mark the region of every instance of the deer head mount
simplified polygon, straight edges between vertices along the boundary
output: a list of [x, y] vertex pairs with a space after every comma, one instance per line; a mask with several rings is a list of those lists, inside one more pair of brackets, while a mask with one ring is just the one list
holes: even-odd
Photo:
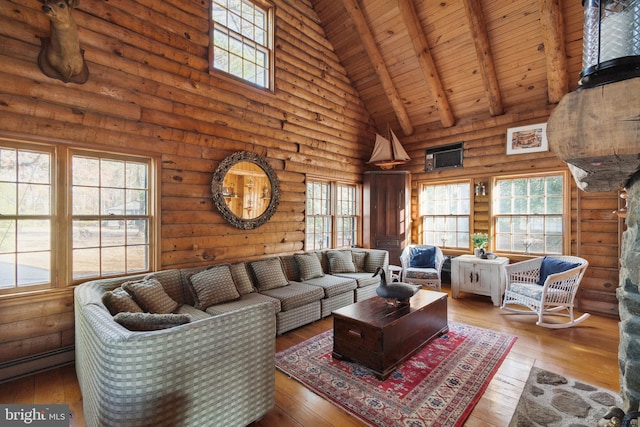
[[80, 0], [39, 0], [42, 4], [42, 10], [50, 21], [50, 37], [42, 37], [41, 42], [41, 48], [38, 58], [38, 64], [43, 73], [49, 77], [58, 79], [64, 82], [85, 83], [88, 79], [89, 71], [83, 56], [84, 51], [80, 49], [77, 26], [72, 16], [72, 9], [77, 6]]

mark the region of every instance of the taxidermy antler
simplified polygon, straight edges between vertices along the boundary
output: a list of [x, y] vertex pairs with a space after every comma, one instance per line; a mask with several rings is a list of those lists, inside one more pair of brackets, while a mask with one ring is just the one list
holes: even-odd
[[59, 79], [65, 82], [72, 82], [81, 84], [87, 82], [89, 71], [83, 56], [84, 51], [80, 49], [77, 27], [71, 13], [73, 8], [77, 6], [80, 0], [38, 0], [43, 4], [42, 10], [51, 22], [50, 28], [51, 36], [41, 39], [42, 44], [38, 59], [38, 64], [43, 73], [49, 77]]

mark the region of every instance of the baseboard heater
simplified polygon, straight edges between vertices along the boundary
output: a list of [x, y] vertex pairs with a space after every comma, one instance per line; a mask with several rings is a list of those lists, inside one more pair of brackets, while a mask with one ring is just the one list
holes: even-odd
[[0, 383], [11, 381], [27, 376], [70, 364], [75, 361], [75, 346], [68, 346], [59, 349], [7, 362], [0, 364]]

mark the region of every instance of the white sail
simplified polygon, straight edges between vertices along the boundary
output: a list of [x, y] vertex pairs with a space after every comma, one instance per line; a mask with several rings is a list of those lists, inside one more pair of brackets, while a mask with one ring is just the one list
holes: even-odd
[[370, 160], [366, 163], [372, 163], [381, 168], [382, 169], [390, 169], [397, 165], [406, 163], [410, 158], [402, 146], [400, 142], [392, 130], [389, 130], [389, 139], [388, 139], [376, 133], [376, 139], [373, 151]]

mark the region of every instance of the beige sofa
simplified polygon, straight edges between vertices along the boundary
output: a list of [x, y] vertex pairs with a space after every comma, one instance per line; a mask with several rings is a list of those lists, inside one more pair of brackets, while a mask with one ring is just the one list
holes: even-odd
[[[155, 272], [124, 277], [91, 281], [75, 288], [76, 369], [83, 396], [84, 413], [88, 426], [167, 426], [180, 425], [243, 426], [260, 418], [274, 407], [274, 336], [329, 315], [333, 310], [374, 295], [379, 279], [371, 277], [377, 266], [388, 267], [388, 252], [379, 250], [349, 249], [334, 253], [325, 251], [269, 258], [249, 262]], [[354, 266], [334, 262], [336, 257], [346, 261], [351, 256]]]

